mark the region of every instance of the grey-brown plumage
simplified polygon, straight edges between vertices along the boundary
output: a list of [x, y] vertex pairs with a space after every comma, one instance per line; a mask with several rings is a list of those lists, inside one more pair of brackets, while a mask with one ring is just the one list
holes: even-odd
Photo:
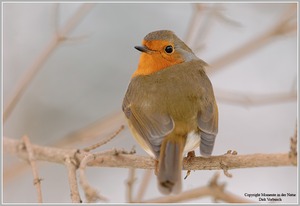
[[178, 55], [183, 61], [146, 75], [137, 75], [132, 78], [123, 101], [122, 108], [128, 120], [130, 128], [139, 144], [151, 155], [159, 161], [158, 168], [158, 183], [160, 191], [165, 194], [173, 193], [177, 193], [181, 191], [181, 183], [182, 157], [183, 153], [194, 149], [200, 145], [200, 151], [202, 155], [207, 156], [211, 155], [218, 130], [218, 111], [211, 83], [204, 70], [207, 65], [205, 62], [197, 58], [185, 44], [173, 33], [169, 31], [160, 31], [148, 34], [145, 38], [145, 51], [141, 54], [149, 56], [142, 56], [140, 61], [148, 61], [147, 58], [159, 58], [160, 54], [152, 54], [157, 51], [152, 50], [147, 42], [158, 40], [166, 41], [173, 46], [175, 51], [171, 55]]

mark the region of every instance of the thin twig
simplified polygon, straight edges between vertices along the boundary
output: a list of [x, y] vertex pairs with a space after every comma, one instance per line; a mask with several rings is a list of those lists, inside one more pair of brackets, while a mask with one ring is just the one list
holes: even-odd
[[128, 203], [132, 203], [133, 201], [133, 187], [135, 180], [136, 182], [135, 172], [135, 168], [129, 168], [128, 175], [128, 180], [126, 181], [127, 185], [127, 201]]
[[85, 168], [86, 168], [88, 163], [96, 157], [92, 154], [87, 154], [86, 157], [85, 155], [81, 161], [79, 169], [79, 179], [80, 184], [84, 191], [87, 202], [95, 202], [98, 200], [107, 201], [107, 198], [99, 194], [100, 193], [89, 184], [85, 174]]
[[124, 129], [124, 125], [120, 125], [122, 126], [112, 135], [107, 138], [106, 138], [100, 142], [90, 146], [83, 149], [86, 152], [88, 152], [97, 148], [107, 143], [113, 139], [115, 137]]
[[57, 31], [44, 49], [34, 61], [32, 65], [27, 69], [25, 73], [16, 85], [15, 89], [8, 101], [4, 110], [3, 117], [3, 122], [5, 123], [20, 99], [35, 76], [45, 63], [46, 61], [54, 51], [61, 42], [66, 39], [68, 34], [73, 30], [74, 30], [79, 23], [86, 15], [90, 11], [94, 4], [83, 4], [74, 14], [61, 29]]
[[225, 15], [224, 15], [223, 11], [225, 10], [221, 7], [223, 6], [218, 5], [217, 9], [214, 10], [214, 15], [217, 19], [217, 20], [221, 21], [225, 24], [233, 27], [241, 27], [242, 25], [241, 23], [236, 20], [230, 18]]
[[36, 164], [36, 160], [33, 148], [32, 147], [31, 143], [28, 137], [27, 136], [23, 136], [22, 139], [25, 145], [28, 156], [28, 161], [29, 161], [31, 166], [34, 179], [33, 183], [36, 188], [37, 192], [38, 199], [38, 203], [42, 203], [43, 202], [41, 186], [41, 180], [39, 177], [38, 170]]
[[78, 189], [76, 173], [77, 168], [77, 164], [75, 160], [69, 157], [66, 157], [65, 162], [65, 164], [67, 168], [68, 172], [68, 177], [70, 189], [70, 192], [72, 203], [81, 203], [82, 201], [80, 197], [79, 191]]
[[79, 22], [83, 20], [83, 19], [90, 11], [96, 4], [94, 3], [84, 3], [86, 4], [82, 4], [81, 6], [74, 14], [58, 32], [58, 36], [61, 38], [65, 38], [68, 34], [78, 26]]
[[146, 171], [145, 169], [143, 176], [142, 181], [138, 190], [137, 196], [136, 197], [134, 201], [137, 202], [141, 202], [145, 194], [147, 188], [148, 188], [151, 178], [153, 171], [154, 170], [151, 170], [147, 169]]
[[[205, 42], [205, 37], [206, 39], [207, 35], [212, 27], [213, 16], [218, 6], [216, 5], [214, 5], [210, 7], [205, 7], [206, 11], [206, 15], [204, 16], [201, 24], [199, 24], [198, 29], [196, 34], [196, 38], [193, 43], [194, 46], [195, 44], [194, 52], [196, 53], [200, 52], [204, 47], [205, 49], [205, 44], [202, 42]], [[197, 11], [199, 15], [203, 15], [203, 11], [197, 10]]]
[[125, 123], [125, 120], [124, 115], [122, 111], [118, 111], [108, 116], [103, 119], [103, 118], [96, 121], [91, 124], [79, 129], [64, 137], [58, 138], [60, 140], [53, 145], [54, 146], [60, 147], [67, 146], [69, 147], [79, 142], [85, 141], [84, 142], [92, 140], [98, 137], [104, 133], [110, 131], [114, 131], [116, 127], [115, 125], [120, 125]]

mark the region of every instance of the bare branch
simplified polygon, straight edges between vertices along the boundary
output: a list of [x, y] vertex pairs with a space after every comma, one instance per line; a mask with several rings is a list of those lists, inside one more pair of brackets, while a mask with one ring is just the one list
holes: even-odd
[[54, 51], [57, 47], [66, 37], [79, 23], [83, 18], [90, 10], [93, 6], [93, 4], [83, 4], [74, 14], [60, 30], [56, 33], [54, 35], [47, 45], [44, 49], [26, 71], [18, 83], [14, 91], [8, 101], [4, 110], [3, 117], [4, 124], [8, 118], [20, 99], [32, 80], [45, 63], [46, 61]]
[[[288, 153], [279, 153], [277, 154], [261, 154], [239, 155], [228, 155], [212, 156], [208, 158], [200, 157], [191, 158], [187, 162], [185, 157], [183, 166], [185, 170], [222, 170], [222, 163], [227, 165], [228, 169], [263, 167], [286, 166], [293, 166]], [[103, 153], [93, 153], [95, 158], [89, 160], [87, 164], [89, 166], [111, 167], [126, 168], [153, 169], [155, 168], [155, 160], [149, 157], [134, 155], [130, 151], [129, 154], [119, 152], [114, 154], [110, 153]], [[36, 160], [54, 162], [64, 164], [65, 158], [67, 156], [75, 156], [77, 161], [80, 162], [85, 158], [86, 154], [85, 152], [79, 152], [76, 150], [62, 149], [32, 145], [32, 149], [36, 156]], [[7, 153], [13, 154], [23, 159], [28, 160], [28, 155], [25, 149], [21, 147], [22, 143], [23, 142], [4, 137], [3, 140], [3, 144], [4, 152]]]
[[[56, 148], [31, 145], [32, 151], [35, 154], [36, 160], [55, 162], [62, 164], [66, 164], [66, 157], [72, 157], [67, 165], [69, 170], [69, 177], [72, 199], [73, 202], [78, 202], [80, 199], [78, 192], [74, 185], [76, 181], [74, 175], [76, 175], [75, 169], [79, 164], [79, 181], [85, 193], [86, 198], [88, 202], [93, 202], [97, 200], [108, 200], [97, 192], [88, 182], [85, 173], [86, 167], [91, 166], [108, 167], [129, 168], [154, 169], [156, 161], [152, 158], [134, 155], [135, 151], [129, 151], [113, 149], [108, 151], [93, 153], [88, 153], [82, 150], [60, 149]], [[183, 169], [188, 170], [222, 170], [227, 174], [229, 169], [262, 167], [281, 166], [292, 166], [293, 164], [289, 153], [277, 154], [263, 154], [239, 155], [235, 152], [229, 151], [225, 155], [213, 156], [208, 158], [200, 157], [196, 157], [184, 158], [183, 163]], [[205, 196], [211, 196], [217, 199], [227, 202], [245, 202], [245, 200], [237, 197], [220, 189], [220, 186], [214, 187], [210, 186], [208, 187], [203, 187], [181, 193], [180, 195], [167, 197], [151, 200], [148, 202], [166, 202], [183, 201], [189, 199], [197, 198]], [[15, 140], [3, 137], [3, 146], [5, 154], [8, 153], [13, 154], [23, 159], [28, 160], [30, 157], [22, 141]], [[132, 202], [132, 187], [129, 186], [128, 200]], [[131, 172], [129, 180], [134, 180], [134, 174]], [[140, 198], [137, 198], [134, 202], [142, 199], [140, 194]], [[133, 181], [131, 181], [130, 186]]]
[[42, 197], [41, 183], [41, 179], [39, 177], [38, 170], [36, 164], [36, 160], [33, 148], [32, 149], [31, 143], [28, 137], [27, 136], [23, 136], [22, 139], [25, 145], [28, 156], [28, 161], [29, 161], [31, 166], [34, 179], [33, 183], [36, 188], [37, 192], [38, 199], [38, 203], [42, 203], [43, 202]]
[[209, 169], [209, 170], [213, 169], [217, 170], [222, 169], [223, 171], [223, 165], [226, 164], [228, 171], [229, 169], [246, 168], [264, 167], [285, 166], [290, 166], [292, 165], [288, 157], [288, 153], [280, 153], [276, 154], [261, 154], [239, 155], [230, 155], [212, 156], [208, 158], [196, 157], [192, 159], [187, 162], [184, 161], [184, 169], [188, 169], [193, 170], [199, 169], [203, 170]]
[[[83, 142], [92, 141], [105, 133], [109, 132], [107, 131], [112, 131], [120, 125], [124, 124], [125, 120], [124, 115], [122, 111], [118, 111], [102, 119], [101, 119], [70, 134], [64, 137], [58, 138], [60, 140], [51, 146], [62, 148], [60, 147], [67, 146], [69, 148], [79, 142]], [[26, 168], [26, 164], [22, 164], [22, 162], [16, 162], [11, 166], [7, 168], [6, 169], [5, 174], [6, 180], [12, 179], [13, 178], [19, 173], [25, 170]]]
[[138, 190], [137, 197], [136, 195], [135, 202], [141, 202], [145, 194], [147, 188], [148, 188], [151, 177], [153, 170], [145, 170], [144, 173], [142, 180], [142, 181]]
[[293, 33], [297, 31], [297, 23], [292, 21], [296, 18], [297, 11], [296, 13], [295, 6], [296, 4], [286, 10], [277, 23], [272, 27], [267, 30], [262, 34], [256, 38], [252, 39], [239, 47], [230, 52], [229, 52], [217, 59], [210, 63], [211, 67], [207, 72], [212, 74], [213, 73], [220, 70], [225, 68], [225, 66], [235, 61], [240, 59], [250, 53], [260, 48], [270, 42], [273, 38], [278, 36], [279, 35], [283, 35]]
[[218, 101], [230, 104], [238, 105], [243, 106], [256, 106], [270, 104], [282, 103], [286, 102], [295, 101], [297, 100], [297, 93], [294, 91], [285, 93], [271, 94], [257, 94], [246, 92], [235, 92], [227, 91], [216, 89], [215, 92]]
[[218, 179], [220, 175], [219, 173], [216, 173], [213, 177], [209, 183], [208, 187], [212, 189], [213, 191], [211, 196], [217, 201], [220, 200], [225, 202], [236, 203], [253, 203], [253, 202], [235, 195], [231, 193], [225, 191], [225, 183], [221, 184], [218, 183]]
[[94, 202], [98, 200], [107, 201], [107, 198], [99, 194], [100, 193], [89, 184], [85, 174], [85, 169], [87, 166], [88, 162], [94, 159], [96, 157], [92, 154], [87, 154], [86, 157], [85, 155], [81, 161], [79, 169], [79, 175], [80, 183], [84, 191], [87, 201], [88, 202]]
[[[215, 19], [220, 20], [229, 25], [237, 27], [242, 25], [238, 22], [228, 18], [222, 13], [223, 7], [219, 4], [215, 4], [209, 7], [207, 6], [201, 6], [203, 7], [197, 6], [198, 7], [202, 8], [200, 9], [196, 9], [196, 14], [193, 15], [195, 16], [193, 20], [195, 25], [194, 24], [194, 28], [189, 28], [189, 30], [191, 30], [195, 32], [195, 28], [199, 28], [198, 29], [195, 34], [196, 38], [192, 39], [195, 40], [189, 44], [194, 46], [193, 50], [195, 53], [199, 53], [204, 47], [205, 49], [205, 44], [203, 43], [208, 35], [210, 30], [211, 30], [213, 23], [212, 21]], [[206, 13], [207, 14], [203, 17], [203, 21], [200, 23], [196, 18], [197, 14], [198, 16], [202, 15]]]
[[135, 168], [129, 168], [128, 180], [126, 181], [127, 185], [127, 201], [128, 203], [132, 203], [133, 201], [133, 185], [136, 180], [135, 173]]
[[70, 188], [70, 192], [72, 203], [81, 203], [82, 201], [80, 197], [80, 195], [78, 189], [76, 173], [77, 167], [77, 162], [73, 159], [70, 157], [66, 157], [65, 162], [66, 168], [67, 166], [68, 174], [69, 184]]
[[[196, 6], [198, 7], [196, 11], [198, 16], [198, 21], [194, 22], [197, 23], [194, 28], [197, 28], [196, 32], [194, 36], [194, 41], [190, 43], [192, 44], [194, 48], [193, 49], [195, 53], [200, 52], [204, 47], [205, 49], [205, 44], [203, 43], [208, 34], [212, 27], [213, 23], [212, 23], [215, 12], [218, 8], [218, 5], [216, 4], [210, 7], [206, 6], [202, 6], [198, 5]], [[202, 17], [202, 20], [200, 24], [199, 17]]]
[[149, 203], [171, 203], [187, 201], [192, 199], [204, 197], [212, 197], [217, 200], [221, 200], [225, 202], [234, 203], [254, 203], [245, 199], [232, 194], [228, 192], [224, 191], [224, 184], [219, 184], [217, 183], [218, 175], [215, 175], [210, 182], [208, 186], [201, 187], [185, 191], [177, 195], [173, 196], [166, 196], [146, 201], [144, 202]]
[[198, 32], [197, 31], [199, 26], [198, 21], [199, 18], [201, 13], [203, 13], [205, 8], [203, 5], [204, 4], [193, 4], [194, 9], [191, 20], [189, 22], [189, 26], [186, 34], [184, 39], [186, 43], [191, 45], [194, 42], [195, 36]]

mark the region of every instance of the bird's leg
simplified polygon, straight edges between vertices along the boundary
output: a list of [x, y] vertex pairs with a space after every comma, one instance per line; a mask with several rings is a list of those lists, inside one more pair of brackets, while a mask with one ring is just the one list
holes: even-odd
[[189, 151], [187, 154], [187, 161], [189, 161], [194, 157], [196, 156], [195, 153], [194, 149], [193, 151]]
[[[193, 157], [197, 156], [195, 154], [195, 151], [189, 151], [187, 154], [187, 161], [190, 161]], [[187, 170], [186, 176], [183, 178], [185, 179], [190, 175], [191, 171], [192, 170]]]
[[237, 155], [238, 154], [237, 151], [233, 150], [229, 150], [223, 155]]
[[158, 164], [159, 162], [156, 158], [155, 161], [155, 168], [154, 172], [157, 177], [158, 171], [159, 173], [159, 169]]

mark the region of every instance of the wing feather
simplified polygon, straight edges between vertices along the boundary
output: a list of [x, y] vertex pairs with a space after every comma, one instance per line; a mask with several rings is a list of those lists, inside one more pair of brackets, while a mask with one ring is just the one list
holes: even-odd
[[164, 137], [170, 133], [174, 128], [174, 123], [172, 119], [169, 115], [150, 112], [144, 109], [144, 110], [139, 107], [132, 104], [128, 104], [128, 101], [125, 99], [123, 103], [123, 110], [132, 128], [137, 134], [135, 137], [139, 143], [142, 141], [137, 138], [142, 138], [144, 143], [146, 144], [147, 150], [153, 153], [155, 157], [159, 158], [160, 147]]
[[[202, 105], [204, 105], [198, 113], [198, 126], [200, 130], [201, 141], [200, 142], [200, 151], [201, 155], [208, 156], [210, 156], [212, 152], [214, 145], [216, 136], [218, 132], [218, 110], [217, 105], [214, 98], [203, 99]], [[213, 93], [212, 96], [213, 98]]]

